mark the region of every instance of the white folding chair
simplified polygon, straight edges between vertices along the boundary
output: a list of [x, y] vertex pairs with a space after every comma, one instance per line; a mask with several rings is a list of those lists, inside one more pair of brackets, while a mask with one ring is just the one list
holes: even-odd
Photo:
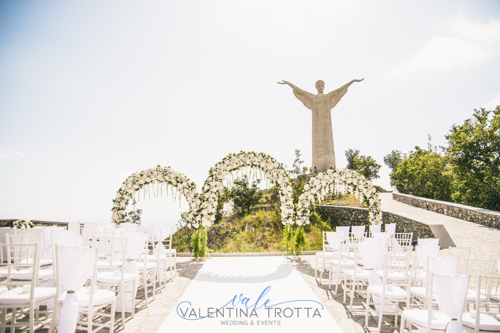
[[[139, 277], [137, 272], [127, 271], [127, 259], [126, 255], [127, 251], [127, 238], [101, 238], [100, 241], [108, 244], [109, 245], [105, 248], [109, 250], [103, 252], [105, 260], [109, 258], [110, 262], [122, 260], [116, 269], [101, 270], [103, 272], [98, 273], [97, 280], [98, 285], [107, 289], [113, 289], [118, 295], [119, 300], [123, 326], [125, 327], [125, 322], [126, 302], [131, 302], [132, 318], [134, 317], [135, 299], [136, 283]], [[130, 289], [126, 287], [130, 285]]]
[[[443, 275], [430, 273], [428, 286], [427, 305], [425, 310], [407, 309], [402, 313], [401, 325], [400, 332], [403, 333], [405, 328], [405, 323], [416, 326], [421, 332], [434, 333], [443, 333], [450, 324], [454, 328], [450, 330], [452, 332], [461, 331], [461, 321], [465, 298], [467, 291], [469, 280], [469, 275]], [[436, 298], [440, 311], [433, 309], [432, 291], [436, 289]]]
[[[89, 333], [95, 332], [104, 328], [108, 328], [110, 333], [114, 331], [115, 307], [116, 296], [113, 291], [98, 289], [96, 284], [97, 272], [97, 249], [92, 248], [69, 247], [55, 244], [56, 252], [57, 292], [59, 302], [55, 302], [54, 310], [55, 316], [54, 321], [51, 325], [49, 332], [52, 332], [57, 323], [59, 332], [73, 332], [77, 329], [81, 330], [85, 330]], [[90, 287], [83, 287], [89, 279], [90, 279]], [[59, 312], [60, 304], [62, 304], [61, 314], [59, 319]], [[109, 313], [105, 310], [109, 308]]]
[[480, 276], [493, 276], [495, 270], [496, 264], [496, 260], [478, 259], [472, 259], [468, 261], [466, 273], [471, 276], [471, 280], [476, 282], [476, 284], [473, 283], [469, 284], [469, 289], [467, 293], [466, 301], [467, 309], [469, 309], [470, 305], [476, 303], [477, 291], [480, 282], [478, 278]]
[[[1, 287], [0, 300], [0, 327], [3, 331], [9, 327], [13, 332], [16, 328], [28, 326], [31, 333], [35, 332], [35, 326], [40, 326], [50, 322], [47, 311], [41, 312], [39, 307], [52, 298], [56, 296], [56, 288], [38, 286], [40, 265], [39, 246], [37, 242], [33, 244], [0, 244], [0, 249], [5, 249], [7, 252], [7, 271], [5, 283], [6, 287]], [[28, 279], [33, 282], [30, 285], [18, 286], [24, 284], [15, 278], [15, 274], [28, 276]], [[23, 317], [28, 319], [28, 321], [20, 321]], [[7, 311], [8, 309], [13, 309], [8, 315]], [[40, 314], [44, 315], [43, 319], [40, 318]], [[22, 311], [27, 308], [27, 312]]]
[[[319, 282], [321, 285], [322, 281], [323, 274], [325, 267], [325, 260], [334, 258], [334, 250], [337, 249], [337, 238], [344, 235], [346, 233], [337, 231], [339, 232], [323, 232], [323, 251], [319, 252], [316, 252], [315, 259], [315, 277], [317, 280], [317, 273], [320, 272], [320, 280]], [[318, 259], [322, 263], [320, 269], [318, 266]]]
[[[408, 309], [410, 298], [410, 294], [407, 292], [411, 284], [411, 273], [410, 266], [413, 259], [412, 252], [406, 251], [402, 251], [404, 252], [385, 254], [382, 259], [382, 279], [380, 284], [371, 283], [367, 290], [367, 295], [365, 307], [365, 326], [368, 326], [368, 320], [370, 312], [379, 316], [378, 325], [378, 332], [380, 333], [384, 314], [395, 314], [395, 326], [397, 326], [398, 315], [402, 312], [401, 307], [398, 305], [403, 302]], [[374, 309], [370, 308], [373, 304]]]
[[[344, 274], [347, 269], [353, 269], [357, 264], [353, 259], [349, 259], [349, 254], [357, 244], [351, 244], [350, 237], [342, 236], [337, 237], [337, 245], [333, 248], [335, 252], [333, 259], [330, 259], [329, 272], [329, 289], [331, 289], [332, 282], [336, 284], [334, 294], [337, 294], [339, 285], [344, 278]], [[344, 257], [341, 253], [342, 250], [346, 251]]]
[[500, 277], [496, 276], [484, 276], [478, 275], [477, 280], [475, 310], [464, 312], [462, 318], [463, 325], [473, 329], [475, 333], [482, 331], [495, 332], [500, 332], [499, 297], [500, 299]]

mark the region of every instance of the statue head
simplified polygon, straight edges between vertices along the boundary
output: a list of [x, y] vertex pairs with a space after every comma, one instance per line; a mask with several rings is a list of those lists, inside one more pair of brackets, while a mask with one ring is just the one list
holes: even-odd
[[324, 81], [322, 80], [318, 80], [315, 85], [317, 90], [318, 90], [318, 93], [323, 93], [325, 85]]

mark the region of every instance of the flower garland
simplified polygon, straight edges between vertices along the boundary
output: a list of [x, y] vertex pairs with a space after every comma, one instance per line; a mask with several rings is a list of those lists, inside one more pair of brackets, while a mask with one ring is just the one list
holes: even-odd
[[200, 199], [194, 183], [189, 180], [186, 176], [168, 167], [157, 166], [156, 168], [152, 168], [135, 173], [128, 177], [123, 183], [114, 200], [112, 219], [115, 224], [126, 222], [126, 215], [125, 211], [130, 199], [139, 200], [140, 190], [144, 190], [144, 196], [153, 194], [156, 197], [162, 194], [164, 183], [166, 186], [166, 191], [168, 196], [169, 189], [174, 199], [183, 195], [188, 202], [190, 209], [188, 217], [195, 227], [201, 222], [202, 217], [200, 213]]
[[297, 223], [299, 226], [309, 223], [310, 206], [317, 198], [320, 203], [328, 193], [339, 193], [343, 194], [347, 192], [353, 194], [361, 200], [368, 207], [369, 213], [369, 222], [372, 224], [382, 224], [382, 214], [380, 200], [374, 187], [366, 178], [355, 171], [347, 169], [340, 169], [336, 170], [330, 169], [310, 178], [309, 182], [304, 187], [304, 191], [299, 198], [297, 208]]
[[267, 176], [270, 180], [278, 185], [281, 204], [281, 216], [283, 225], [293, 225], [295, 212], [292, 196], [292, 188], [290, 184], [290, 180], [283, 166], [271, 157], [262, 153], [248, 152], [241, 152], [237, 154], [230, 154], [210, 169], [208, 178], [206, 180], [202, 189], [203, 195], [203, 200], [201, 206], [204, 223], [209, 226], [215, 221], [215, 216], [217, 205], [217, 192], [222, 186], [224, 179], [229, 186], [235, 178], [232, 172], [238, 170], [242, 173], [260, 177]]
[[29, 220], [21, 219], [14, 222], [13, 223], [13, 228], [16, 229], [29, 229], [34, 227], [34, 223]]

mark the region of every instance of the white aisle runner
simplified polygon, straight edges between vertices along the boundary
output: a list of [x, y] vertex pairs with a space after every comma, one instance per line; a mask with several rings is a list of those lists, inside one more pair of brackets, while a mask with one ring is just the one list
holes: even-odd
[[329, 332], [342, 333], [341, 329], [300, 275], [284, 257], [227, 257], [208, 259], [159, 330], [160, 333], [175, 332], [312, 332]]

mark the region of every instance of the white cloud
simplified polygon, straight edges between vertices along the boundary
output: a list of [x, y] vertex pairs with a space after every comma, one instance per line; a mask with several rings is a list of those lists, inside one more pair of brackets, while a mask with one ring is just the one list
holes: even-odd
[[11, 152], [7, 151], [6, 149], [2, 149], [1, 151], [0, 149], [0, 159], [8, 159], [16, 157], [24, 157], [24, 154], [20, 152], [15, 151]]
[[499, 54], [500, 48], [500, 20], [494, 20], [487, 24], [469, 21], [463, 18], [457, 18], [450, 22], [449, 25], [455, 36], [433, 36], [424, 46], [422, 50], [410, 57], [403, 68], [407, 71], [437, 71], [463, 67], [484, 62], [491, 59]]
[[492, 100], [488, 102], [484, 105], [484, 108], [489, 109], [493, 109], [497, 106], [500, 105], [500, 92], [498, 92], [496, 97]]
[[500, 19], [495, 20], [491, 21], [487, 24], [476, 22], [469, 21], [464, 18], [460, 17], [451, 22], [450, 25], [459, 35], [468, 40], [472, 42], [481, 44], [485, 45], [498, 46], [500, 45]]

